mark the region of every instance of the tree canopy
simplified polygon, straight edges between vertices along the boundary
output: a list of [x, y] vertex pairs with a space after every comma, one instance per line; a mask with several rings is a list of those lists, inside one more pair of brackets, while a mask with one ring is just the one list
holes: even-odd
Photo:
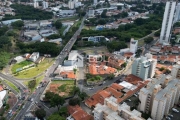
[[36, 117], [41, 120], [44, 120], [44, 118], [46, 115], [46, 111], [43, 109], [37, 109], [35, 112]]
[[63, 117], [58, 114], [54, 114], [50, 115], [47, 119], [48, 120], [65, 120], [67, 119]]
[[3, 20], [16, 19], [31, 20], [42, 20], [51, 19], [53, 15], [53, 14], [54, 13], [45, 11], [38, 9], [34, 8], [33, 6], [18, 4], [12, 4], [11, 7], [12, 8], [14, 9], [16, 13], [15, 16], [7, 15], [6, 14], [4, 19], [3, 17]]
[[18, 30], [22, 29], [20, 28], [24, 26], [24, 22], [20, 20], [12, 23], [11, 22], [11, 26], [16, 29], [20, 29]]
[[55, 29], [60, 29], [62, 26], [62, 24], [60, 20], [57, 20], [54, 24], [54, 26], [57, 28]]

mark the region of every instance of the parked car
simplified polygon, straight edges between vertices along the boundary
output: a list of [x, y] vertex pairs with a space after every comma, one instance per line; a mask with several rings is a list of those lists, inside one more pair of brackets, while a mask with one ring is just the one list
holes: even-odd
[[169, 114], [168, 113], [168, 117], [174, 118], [173, 117], [173, 115]]
[[172, 111], [178, 113], [179, 111], [177, 109], [173, 108], [172, 107]]
[[104, 85], [102, 84], [102, 83], [98, 85], [100, 86]]
[[131, 102], [131, 99], [126, 99], [130, 102]]
[[171, 118], [170, 117], [166, 117], [166, 120], [171, 120]]
[[12, 112], [12, 110], [9, 110], [8, 114], [11, 114]]

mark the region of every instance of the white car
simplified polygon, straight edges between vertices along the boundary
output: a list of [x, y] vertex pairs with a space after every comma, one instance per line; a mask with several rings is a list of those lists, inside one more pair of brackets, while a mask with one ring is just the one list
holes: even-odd
[[130, 102], [131, 102], [131, 99], [126, 99]]
[[172, 112], [173, 111], [177, 113], [180, 111], [176, 110], [178, 109], [172, 108]]

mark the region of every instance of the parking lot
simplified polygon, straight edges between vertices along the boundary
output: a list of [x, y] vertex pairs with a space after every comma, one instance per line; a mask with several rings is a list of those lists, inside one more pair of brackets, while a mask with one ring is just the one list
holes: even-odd
[[[178, 113], [172, 111], [172, 109], [171, 109], [169, 113], [169, 114], [173, 115], [173, 119], [172, 117], [171, 120], [180, 120], [180, 112]], [[180, 111], [180, 107], [175, 106], [172, 108], [175, 108], [179, 111]]]

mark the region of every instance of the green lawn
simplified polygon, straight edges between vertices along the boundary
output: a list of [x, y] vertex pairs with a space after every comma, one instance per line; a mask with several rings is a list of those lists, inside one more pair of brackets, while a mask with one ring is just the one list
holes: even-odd
[[14, 84], [7, 80], [5, 80], [3, 81], [13, 89], [18, 92], [21, 92], [19, 90]]
[[84, 26], [83, 30], [84, 29], [89, 30], [95, 30], [95, 26]]
[[[36, 80], [36, 84], [34, 88], [31, 88], [31, 92], [33, 92], [39, 84], [44, 78], [43, 74], [42, 76], [38, 77]], [[29, 81], [25, 81], [23, 82], [28, 88], [28, 85]]]
[[44, 70], [46, 70], [54, 63], [54, 59], [50, 58], [46, 58], [46, 59], [36, 66], [32, 68], [25, 70], [16, 74], [15, 76], [18, 78], [24, 79], [27, 78], [33, 78], [38, 75], [44, 72], [46, 71]]
[[74, 80], [52, 80], [51, 84], [52, 83], [63, 84], [74, 84]]
[[28, 65], [32, 64], [33, 62], [25, 60], [26, 61], [23, 61], [19, 63], [13, 65], [11, 69], [12, 73], [15, 73], [16, 71], [16, 69], [21, 68]]

